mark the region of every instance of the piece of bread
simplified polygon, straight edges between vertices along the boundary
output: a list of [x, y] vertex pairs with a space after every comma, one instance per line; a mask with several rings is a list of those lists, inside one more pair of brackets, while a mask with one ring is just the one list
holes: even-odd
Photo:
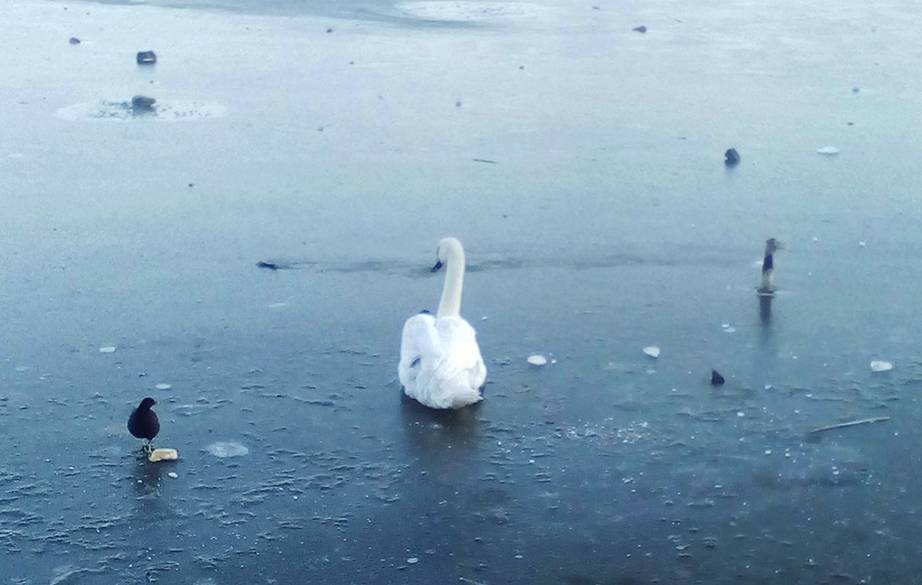
[[149, 462], [168, 461], [178, 460], [178, 453], [176, 449], [158, 448], [151, 452], [148, 458]]

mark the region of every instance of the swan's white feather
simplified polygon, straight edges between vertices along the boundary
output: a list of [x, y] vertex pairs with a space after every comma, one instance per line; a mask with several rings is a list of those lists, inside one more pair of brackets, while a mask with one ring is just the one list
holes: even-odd
[[482, 400], [480, 389], [486, 380], [486, 369], [476, 339], [476, 332], [465, 319], [457, 316], [446, 316], [437, 319], [428, 314], [420, 314], [406, 320], [403, 330], [398, 376], [406, 394], [428, 407], [440, 409], [457, 409]]

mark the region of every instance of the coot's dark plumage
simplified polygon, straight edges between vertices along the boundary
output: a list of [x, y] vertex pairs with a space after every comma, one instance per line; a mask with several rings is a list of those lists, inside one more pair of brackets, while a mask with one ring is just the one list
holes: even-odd
[[159, 420], [156, 413], [150, 409], [156, 403], [153, 398], [145, 397], [137, 408], [133, 410], [128, 420], [127, 427], [130, 433], [135, 437], [144, 440], [144, 450], [151, 451], [150, 443], [158, 435], [160, 428]]
[[725, 384], [725, 378], [717, 371], [712, 369], [711, 378], [711, 384], [714, 386], [719, 386]]

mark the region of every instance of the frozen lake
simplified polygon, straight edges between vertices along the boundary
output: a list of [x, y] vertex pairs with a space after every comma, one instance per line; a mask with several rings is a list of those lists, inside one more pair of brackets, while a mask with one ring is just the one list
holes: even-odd
[[[13, 57], [0, 64], [0, 318], [0, 584], [70, 585], [156, 582], [180, 585], [417, 583], [615, 585], [694, 583], [907, 583], [920, 572], [922, 334], [919, 329], [922, 240], [920, 195], [921, 5], [897, 1], [828, 3], [732, 1], [714, 7], [667, 1], [432, 2], [196, 0], [108, 3], [14, 0], [0, 8], [0, 30]], [[403, 398], [395, 375], [403, 320], [437, 304], [443, 277], [429, 274], [438, 239], [446, 234], [464, 241], [469, 263], [462, 314], [476, 327], [489, 372], [486, 401], [456, 413], [432, 413]], [[156, 445], [180, 450], [177, 463], [147, 464], [124, 427], [130, 410], [147, 394], [157, 399], [162, 429]], [[787, 243], [775, 260], [779, 292], [769, 307], [756, 296], [762, 247], [769, 236]], [[137, 93], [158, 99], [152, 115], [132, 115], [126, 104]], [[887, 421], [810, 435], [813, 428], [873, 416]], [[155, 49], [157, 66], [137, 67], [136, 51]], [[871, 373], [870, 360], [890, 360], [892, 372]], [[743, 158], [734, 169], [722, 163], [730, 146]], [[712, 367], [727, 378], [719, 389], [708, 384]], [[535, 352], [551, 360], [541, 369], [525, 362]], [[655, 361], [641, 350], [651, 344], [663, 350]], [[257, 269], [257, 261], [277, 262], [284, 270]]]

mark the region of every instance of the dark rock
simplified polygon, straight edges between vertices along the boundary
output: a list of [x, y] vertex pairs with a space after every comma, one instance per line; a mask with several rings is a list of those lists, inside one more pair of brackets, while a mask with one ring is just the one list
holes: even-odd
[[643, 34], [647, 32], [647, 28], [644, 24], [639, 26], [632, 29], [635, 32], [641, 33]]
[[142, 65], [152, 65], [156, 63], [157, 59], [156, 54], [152, 51], [141, 51], [137, 53], [137, 64]]
[[136, 115], [150, 113], [155, 112], [154, 105], [157, 99], [141, 95], [137, 95], [131, 98], [131, 107], [132, 113]]
[[260, 261], [257, 263], [257, 267], [272, 270], [277, 270], [280, 268], [278, 264], [272, 262]]
[[738, 152], [733, 148], [729, 148], [725, 153], [725, 166], [735, 166], [740, 162], [741, 158]]
[[326, 33], [328, 33], [328, 34], [333, 32], [333, 28], [328, 28], [327, 30], [326, 28]]
[[725, 384], [725, 380], [723, 376], [717, 371], [712, 369], [711, 380], [711, 385], [715, 386], [719, 386]]
[[79, 38], [75, 37], [70, 37], [69, 42], [69, 44], [74, 45], [76, 45], [81, 44], [81, 40]]

